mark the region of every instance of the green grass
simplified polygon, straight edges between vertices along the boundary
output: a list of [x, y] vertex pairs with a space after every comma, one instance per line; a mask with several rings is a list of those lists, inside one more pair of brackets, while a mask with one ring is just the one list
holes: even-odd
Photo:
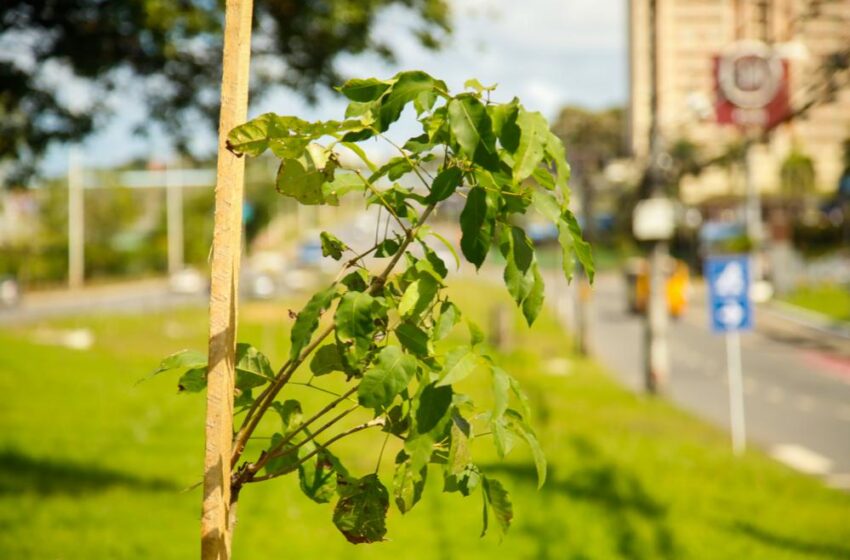
[[[532, 331], [517, 324], [514, 349], [501, 355], [501, 362], [521, 379], [532, 398], [539, 434], [550, 461], [549, 482], [537, 492], [533, 466], [525, 449], [517, 449], [505, 463], [498, 463], [483, 444], [475, 446], [488, 474], [501, 478], [513, 495], [515, 523], [501, 544], [495, 534], [479, 539], [481, 498], [441, 494], [436, 480], [430, 480], [426, 498], [406, 517], [391, 507], [388, 521], [390, 542], [350, 546], [331, 524], [331, 508], [306, 500], [291, 477], [244, 489], [234, 547], [236, 558], [457, 559], [612, 559], [616, 558], [797, 559], [850, 558], [850, 497], [793, 472], [753, 451], [738, 459], [730, 455], [727, 436], [664, 402], [636, 396], [615, 385], [596, 365], [566, 355], [567, 339], [550, 317], [544, 316]], [[200, 491], [182, 491], [199, 479], [202, 463], [203, 397], [175, 394], [175, 378], [164, 376], [136, 384], [166, 354], [184, 347], [203, 348], [206, 319], [202, 310], [181, 310], [172, 314], [78, 319], [0, 332], [0, 559], [183, 559], [197, 556]], [[288, 319], [283, 305], [249, 304], [242, 315], [242, 339], [253, 341], [279, 361], [285, 355]], [[382, 436], [365, 432], [342, 442], [336, 450], [355, 474], [372, 471]], [[75, 351], [38, 342], [51, 334], [46, 328], [90, 327], [97, 341], [90, 351]], [[486, 326], [487, 311], [499, 292], [468, 284], [457, 296]], [[310, 406], [325, 401], [326, 395], [293, 385], [288, 394]], [[393, 449], [385, 453], [381, 475], [389, 478]], [[469, 392], [483, 394], [485, 380], [469, 381]]]
[[789, 303], [820, 314], [837, 321], [850, 322], [850, 287], [836, 284], [818, 284], [801, 287], [782, 299]]

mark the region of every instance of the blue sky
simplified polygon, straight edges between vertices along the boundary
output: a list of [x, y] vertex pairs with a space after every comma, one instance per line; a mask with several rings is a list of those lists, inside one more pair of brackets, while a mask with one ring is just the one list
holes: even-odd
[[[627, 89], [625, 0], [453, 0], [454, 33], [446, 47], [438, 52], [425, 51], [408, 35], [398, 33], [396, 25], [403, 24], [407, 13], [401, 10], [392, 10], [385, 14], [376, 32], [387, 39], [397, 53], [399, 63], [390, 67], [372, 56], [342, 57], [339, 61], [339, 71], [348, 76], [389, 76], [401, 69], [422, 69], [446, 81], [452, 89], [460, 89], [467, 78], [474, 77], [486, 85], [498, 84], [497, 99], [519, 97], [527, 107], [538, 110], [551, 119], [564, 104], [577, 104], [597, 108], [626, 103]], [[130, 90], [114, 101], [116, 108], [121, 105], [121, 116], [113, 117], [107, 127], [85, 142], [82, 150], [86, 165], [103, 166], [118, 164], [138, 156], [167, 159], [170, 152], [169, 144], [161, 138], [146, 139], [132, 136], [132, 128], [145, 114], [134, 108], [133, 95]], [[324, 95], [316, 106], [308, 106], [292, 92], [280, 91], [251, 106], [251, 116], [271, 110], [283, 114], [297, 114], [316, 119], [340, 118], [345, 102], [334, 95]], [[47, 174], [64, 174], [68, 152], [63, 146], [52, 149], [45, 162]], [[198, 147], [210, 149], [216, 144], [213, 136], [199, 134]]]

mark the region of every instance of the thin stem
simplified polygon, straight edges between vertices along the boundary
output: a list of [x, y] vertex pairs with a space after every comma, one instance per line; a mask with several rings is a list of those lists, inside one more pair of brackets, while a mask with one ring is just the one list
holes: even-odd
[[249, 478], [262, 469], [271, 459], [285, 456], [297, 451], [307, 443], [314, 440], [317, 436], [325, 431], [337, 422], [358, 408], [358, 406], [354, 406], [344, 411], [337, 415], [303, 440], [295, 445], [287, 449], [283, 448], [301, 428], [290, 434], [266, 452], [262, 454], [256, 462], [247, 466], [240, 478], [244, 480]]
[[[349, 429], [333, 437], [323, 444], [317, 444], [316, 449], [300, 460], [293, 466], [293, 470], [306, 462], [323, 450], [324, 450], [337, 441], [343, 438], [358, 432], [372, 427], [385, 425], [385, 420], [382, 416], [365, 423]], [[250, 478], [244, 481], [246, 483], [259, 482], [287, 474], [292, 470], [285, 472]]]
[[[413, 163], [406, 152], [399, 146], [389, 138], [382, 134], [378, 135], [391, 145], [396, 148], [411, 167], [412, 171], [416, 174], [428, 191], [430, 191], [430, 184], [421, 176], [419, 166]], [[426, 173], [433, 182], [433, 178], [423, 167], [422, 171]]]
[[[305, 347], [296, 359], [288, 361], [279, 371], [275, 381], [263, 393], [252, 406], [253, 414], [245, 419], [242, 426], [234, 439], [233, 452], [231, 459], [231, 466], [235, 466], [244, 450], [245, 445], [276, 396], [282, 388], [289, 380], [294, 372], [315, 349], [334, 331], [335, 325], [331, 324], [321, 331], [309, 345]], [[418, 230], [422, 227], [436, 207], [436, 203], [431, 203], [425, 208], [416, 226], [412, 229], [406, 231], [405, 237], [399, 249], [381, 273], [373, 279], [368, 290], [369, 295], [375, 295], [382, 289], [388, 277], [414, 239]], [[344, 395], [346, 397], [356, 391], [356, 387]]]
[[[359, 170], [354, 170], [355, 174], [363, 181], [365, 186], [376, 196], [380, 199], [382, 207], [386, 209], [395, 219], [399, 225], [405, 232], [409, 231], [408, 227], [389, 205], [384, 197], [382, 192], [375, 188], [370, 181], [365, 178]], [[376, 229], [376, 239], [378, 234], [379, 229]], [[378, 224], [380, 219], [379, 217]]]
[[307, 420], [301, 423], [298, 427], [288, 434], [271, 449], [267, 452], [263, 453], [256, 463], [250, 464], [241, 472], [237, 478], [237, 483], [244, 481], [245, 477], [249, 477], [260, 470], [266, 464], [269, 459], [271, 454], [278, 450], [291, 441], [293, 437], [305, 429], [316, 420], [345, 400], [358, 389], [355, 387], [331, 402], [322, 409]]
[[375, 469], [375, 473], [377, 474], [379, 470], [382, 460], [383, 455], [388, 441], [391, 434], [387, 432], [379, 453], [379, 454]]
[[[302, 386], [314, 389], [318, 391], [326, 393], [331, 395], [337, 397], [341, 396], [341, 394], [315, 385], [308, 381], [307, 383], [301, 382], [290, 381], [289, 383], [292, 385]], [[311, 376], [311, 381], [314, 376]]]

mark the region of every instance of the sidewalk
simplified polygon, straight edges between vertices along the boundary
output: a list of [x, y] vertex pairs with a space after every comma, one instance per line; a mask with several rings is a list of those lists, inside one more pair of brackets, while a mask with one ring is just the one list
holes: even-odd
[[178, 294], [170, 291], [168, 278], [147, 278], [149, 279], [118, 281], [107, 284], [88, 286], [78, 289], [54, 289], [24, 293], [20, 305], [11, 309], [0, 309], [0, 325], [14, 325], [56, 317], [98, 313], [130, 313], [166, 309], [177, 305], [202, 304], [207, 301], [207, 294]]

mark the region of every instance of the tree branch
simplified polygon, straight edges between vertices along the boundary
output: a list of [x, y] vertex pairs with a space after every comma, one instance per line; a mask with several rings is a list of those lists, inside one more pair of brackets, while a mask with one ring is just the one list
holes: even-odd
[[[320, 452], [324, 450], [337, 441], [345, 437], [366, 429], [377, 426], [384, 426], [386, 422], [382, 416], [360, 425], [351, 428], [333, 437], [323, 444], [317, 444], [316, 449], [300, 460], [293, 468], [294, 469], [299, 467]], [[244, 481], [246, 483], [260, 482], [266, 480], [272, 479], [292, 472], [292, 470], [279, 473], [250, 478]]]

